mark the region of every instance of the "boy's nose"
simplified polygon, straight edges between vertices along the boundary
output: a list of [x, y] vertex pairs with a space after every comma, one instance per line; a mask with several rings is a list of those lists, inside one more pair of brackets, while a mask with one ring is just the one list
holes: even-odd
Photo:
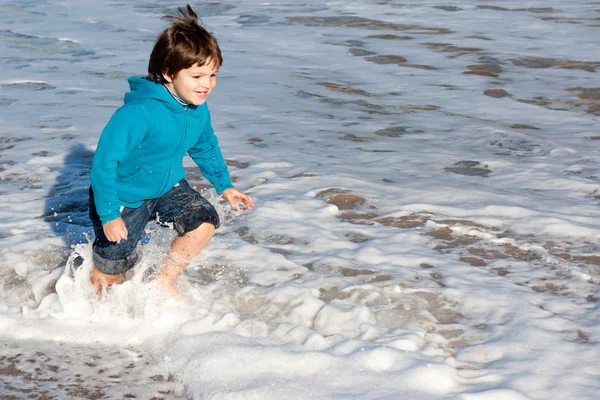
[[210, 78], [206, 79], [202, 79], [200, 83], [203, 88], [207, 89], [211, 89], [213, 85], [212, 86], [212, 82]]

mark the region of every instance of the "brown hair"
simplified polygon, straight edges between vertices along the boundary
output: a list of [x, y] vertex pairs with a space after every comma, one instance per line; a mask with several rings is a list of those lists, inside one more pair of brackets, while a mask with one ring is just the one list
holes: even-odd
[[176, 15], [168, 15], [162, 18], [171, 22], [171, 26], [161, 32], [157, 39], [149, 59], [148, 74], [149, 79], [158, 83], [167, 83], [162, 74], [174, 76], [180, 71], [196, 64], [203, 66], [209, 61], [213, 61], [218, 69], [223, 61], [218, 43], [215, 37], [199, 24], [197, 15], [188, 4], [184, 7], [178, 7]]

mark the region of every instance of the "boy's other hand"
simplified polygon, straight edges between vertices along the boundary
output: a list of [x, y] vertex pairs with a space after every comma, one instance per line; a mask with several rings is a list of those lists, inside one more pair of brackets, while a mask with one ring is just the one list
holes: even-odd
[[128, 231], [124, 222], [122, 218], [120, 217], [115, 219], [108, 222], [103, 225], [103, 230], [106, 237], [109, 241], [118, 243], [121, 240], [127, 240]]
[[255, 205], [253, 200], [247, 195], [234, 188], [228, 188], [221, 193], [221, 197], [229, 202], [234, 209], [239, 213], [237, 214], [242, 214], [242, 211], [239, 205], [239, 201], [243, 203], [246, 209], [251, 210]]

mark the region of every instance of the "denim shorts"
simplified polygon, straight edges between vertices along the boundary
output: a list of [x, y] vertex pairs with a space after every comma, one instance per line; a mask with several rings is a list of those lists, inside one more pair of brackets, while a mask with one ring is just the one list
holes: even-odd
[[220, 224], [218, 215], [214, 207], [196, 191], [190, 187], [186, 180], [182, 180], [160, 198], [147, 200], [138, 208], [123, 207], [121, 217], [124, 221], [129, 234], [127, 240], [122, 240], [118, 243], [109, 241], [104, 234], [102, 223], [96, 211], [92, 189], [90, 187], [90, 217], [94, 226], [95, 238], [93, 245], [93, 262], [96, 268], [104, 273], [114, 275], [122, 274], [133, 267], [137, 261], [138, 256], [135, 250], [148, 222], [155, 219], [159, 224], [171, 227], [181, 236], [196, 229], [203, 223], [207, 222], [213, 224], [216, 228]]

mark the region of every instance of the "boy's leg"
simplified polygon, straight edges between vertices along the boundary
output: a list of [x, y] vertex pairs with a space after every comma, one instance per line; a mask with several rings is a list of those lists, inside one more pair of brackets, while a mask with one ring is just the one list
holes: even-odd
[[96, 211], [93, 199], [93, 193], [90, 188], [90, 217], [94, 226], [95, 238], [93, 245], [93, 266], [90, 278], [91, 282], [100, 292], [104, 286], [110, 286], [121, 281], [124, 277], [126, 272], [134, 266], [137, 261], [138, 256], [134, 251], [147, 223], [151, 214], [149, 209], [150, 205], [146, 203], [139, 208], [135, 209], [129, 208], [124, 208], [121, 213], [121, 217], [124, 221], [128, 231], [128, 240], [122, 240], [118, 243], [109, 241], [104, 234], [102, 224]]
[[219, 225], [219, 217], [213, 206], [197, 192], [188, 185], [187, 181], [183, 180], [159, 200], [155, 209], [160, 220], [164, 222], [171, 222], [179, 235], [173, 241], [168, 255], [165, 260], [161, 269], [155, 278], [164, 288], [173, 291], [175, 280], [196, 256], [201, 252], [211, 239], [215, 230]]
[[210, 223], [206, 222], [201, 224], [198, 228], [181, 236], [176, 237], [171, 244], [170, 251], [164, 262], [162, 267], [155, 279], [166, 289], [172, 291], [174, 290], [174, 284], [175, 280], [189, 264], [191, 260], [198, 256], [211, 239], [215, 230], [215, 226]]

